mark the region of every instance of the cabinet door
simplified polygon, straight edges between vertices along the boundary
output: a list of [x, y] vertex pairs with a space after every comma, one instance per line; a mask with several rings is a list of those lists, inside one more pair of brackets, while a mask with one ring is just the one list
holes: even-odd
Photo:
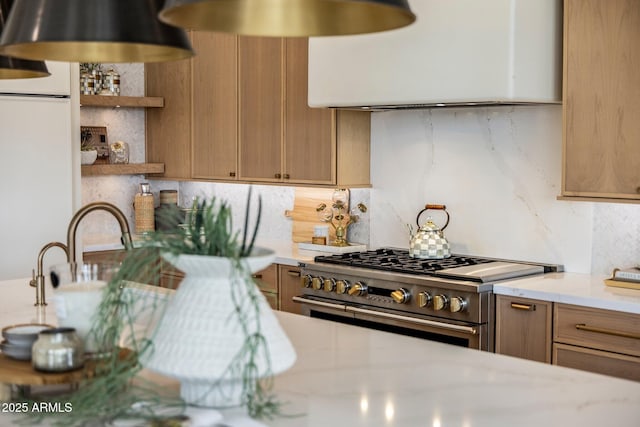
[[148, 162], [159, 162], [165, 164], [164, 178], [187, 179], [191, 177], [191, 60], [182, 60], [166, 62], [145, 64], [145, 91], [147, 96], [163, 96], [165, 104], [163, 108], [146, 109], [146, 156]]
[[193, 58], [193, 178], [236, 180], [237, 172], [237, 125], [238, 121], [237, 96], [237, 36], [228, 34], [207, 32], [193, 32], [193, 48], [199, 54]]
[[286, 40], [285, 97], [284, 161], [284, 179], [289, 182], [298, 183], [335, 184], [336, 180], [335, 157], [336, 151], [334, 111], [330, 109], [316, 108], [310, 108], [307, 101], [308, 75], [308, 38], [292, 38]]
[[283, 39], [264, 37], [238, 37], [239, 59], [239, 135], [239, 156], [240, 162], [239, 179], [249, 181], [282, 181], [282, 173], [283, 85], [282, 81], [283, 55]]
[[279, 273], [280, 283], [279, 290], [280, 310], [292, 313], [302, 314], [301, 308], [300, 304], [292, 301], [293, 296], [296, 296], [300, 294], [300, 268], [286, 265], [279, 265]]
[[546, 363], [551, 363], [552, 335], [552, 303], [548, 302], [508, 296], [496, 295], [496, 353], [503, 354]]
[[564, 50], [564, 156], [563, 195], [615, 199], [640, 199], [640, 128], [637, 124], [640, 120], [640, 52], [637, 45], [640, 38], [640, 3], [636, 0], [565, 0]]

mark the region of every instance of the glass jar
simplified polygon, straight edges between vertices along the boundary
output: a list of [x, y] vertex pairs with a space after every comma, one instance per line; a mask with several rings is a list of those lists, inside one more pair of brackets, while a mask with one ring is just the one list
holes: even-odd
[[[103, 94], [105, 95], [118, 96], [120, 95], [120, 74], [116, 72], [112, 67], [106, 73], [103, 78], [106, 85], [106, 90]], [[104, 84], [103, 87], [104, 90]]]
[[85, 72], [81, 74], [80, 81], [80, 95], [95, 95], [95, 78], [89, 73]]
[[66, 327], [48, 329], [40, 332], [38, 338], [32, 348], [32, 364], [34, 368], [39, 371], [50, 372], [62, 372], [69, 371], [81, 368], [84, 362], [84, 352], [83, 343], [77, 335], [74, 328]]
[[111, 144], [110, 143], [109, 156], [109, 164], [129, 164], [129, 147], [128, 143], [121, 141], [117, 141]]

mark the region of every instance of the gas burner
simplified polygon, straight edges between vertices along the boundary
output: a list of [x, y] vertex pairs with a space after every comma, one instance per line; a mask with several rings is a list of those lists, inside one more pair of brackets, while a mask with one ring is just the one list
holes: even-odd
[[423, 275], [435, 275], [437, 271], [458, 267], [469, 266], [491, 262], [494, 260], [482, 258], [460, 255], [454, 255], [445, 259], [426, 259], [410, 258], [408, 250], [386, 248], [379, 249], [362, 252], [357, 252], [315, 257], [315, 262], [322, 263], [345, 265], [356, 267], [367, 268], [408, 274]]

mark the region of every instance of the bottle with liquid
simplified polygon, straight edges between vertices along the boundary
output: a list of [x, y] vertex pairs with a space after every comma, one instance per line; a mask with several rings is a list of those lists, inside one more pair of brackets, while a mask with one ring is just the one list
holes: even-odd
[[155, 206], [154, 197], [150, 190], [150, 186], [149, 183], [140, 183], [140, 193], [136, 194], [134, 200], [135, 222], [135, 233], [142, 234], [155, 231], [155, 223], [154, 212]]

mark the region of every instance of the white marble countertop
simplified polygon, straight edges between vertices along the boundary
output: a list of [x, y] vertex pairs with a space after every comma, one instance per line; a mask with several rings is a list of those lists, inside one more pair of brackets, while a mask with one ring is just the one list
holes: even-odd
[[640, 290], [612, 287], [605, 285], [604, 280], [607, 276], [594, 275], [575, 273], [552, 273], [541, 276], [534, 276], [496, 283], [493, 289], [495, 294], [508, 295], [596, 308], [612, 310], [630, 313], [640, 314]]
[[[238, 411], [223, 411], [225, 425], [233, 426], [314, 427], [347, 427], [360, 426], [375, 427], [452, 426], [473, 427], [518, 426], [636, 426], [640, 418], [640, 383], [484, 352], [286, 313], [277, 312], [278, 319], [295, 347], [298, 357], [293, 368], [275, 378], [274, 390], [279, 401], [284, 403], [283, 412], [296, 417], [281, 417], [262, 423], [233, 421]], [[0, 325], [37, 321], [56, 322], [51, 305], [42, 311], [33, 307], [34, 291], [24, 279], [0, 282], [0, 289], [5, 295], [0, 301]], [[0, 413], [0, 425], [11, 425], [12, 414]]]

